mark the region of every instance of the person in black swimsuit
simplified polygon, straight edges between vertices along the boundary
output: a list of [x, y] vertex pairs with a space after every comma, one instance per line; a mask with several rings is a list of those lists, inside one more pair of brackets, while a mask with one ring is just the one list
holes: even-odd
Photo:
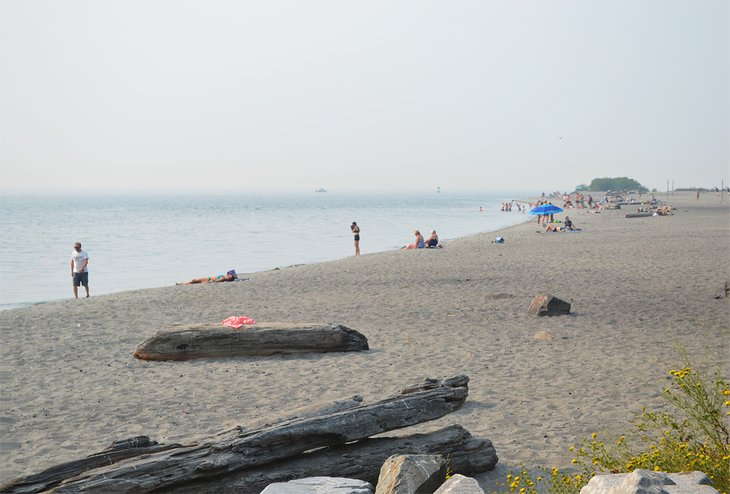
[[355, 256], [359, 256], [360, 254], [359, 244], [360, 238], [360, 229], [356, 222], [353, 221], [351, 225], [351, 231], [353, 234], [354, 238]]

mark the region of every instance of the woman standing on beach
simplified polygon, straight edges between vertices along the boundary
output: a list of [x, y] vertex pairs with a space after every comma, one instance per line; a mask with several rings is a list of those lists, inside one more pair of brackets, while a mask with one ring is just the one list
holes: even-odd
[[351, 232], [353, 233], [355, 252], [355, 256], [360, 256], [359, 242], [360, 240], [360, 229], [356, 222], [353, 221], [351, 225]]

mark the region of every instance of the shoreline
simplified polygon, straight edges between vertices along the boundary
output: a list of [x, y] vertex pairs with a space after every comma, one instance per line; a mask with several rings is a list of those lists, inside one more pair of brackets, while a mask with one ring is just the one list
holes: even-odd
[[[626, 219], [626, 209], [592, 214], [579, 210], [568, 211], [581, 233], [541, 233], [529, 222], [449, 241], [445, 249], [389, 251], [251, 274], [251, 282], [149, 288], [98, 296], [77, 303], [73, 299], [0, 312], [2, 379], [2, 481], [105, 449], [113, 440], [141, 434], [167, 444], [215, 434], [226, 428], [286, 414], [285, 410], [362, 394], [366, 402], [377, 400], [420, 378], [468, 374], [470, 393], [462, 409], [441, 419], [397, 432], [404, 435], [459, 423], [476, 436], [491, 439], [501, 460], [496, 470], [476, 476], [487, 493], [520, 465], [570, 467], [568, 446], [594, 432], [626, 430], [632, 413], [644, 406], [661, 406], [660, 386], [678, 359], [673, 346], [683, 345], [690, 354], [729, 373], [728, 348], [730, 312], [727, 300], [713, 299], [730, 275], [730, 206], [709, 197], [696, 202], [689, 192], [669, 199], [677, 209], [673, 216]], [[259, 321], [340, 323], [366, 335], [372, 350], [356, 354], [330, 354], [162, 363], [136, 361], [131, 355], [137, 345], [156, 332], [175, 324], [217, 322], [231, 315], [247, 315]], [[572, 315], [536, 319], [526, 314], [533, 296], [545, 291], [572, 303]], [[494, 234], [505, 237], [505, 244], [492, 244]], [[550, 339], [535, 339], [544, 330]]]
[[[259, 271], [243, 272], [238, 274], [246, 277], [261, 273], [272, 271], [278, 271], [306, 265], [326, 263], [349, 258], [355, 256], [350, 255], [343, 257], [323, 260], [310, 263], [297, 263], [279, 266]], [[56, 303], [74, 299], [71, 297], [53, 299], [31, 302], [22, 302], [7, 304], [9, 306], [0, 305], [0, 312], [21, 309], [43, 304]], [[442, 244], [476, 236], [499, 232], [530, 221], [530, 217], [526, 217], [524, 221], [508, 227], [476, 232], [451, 239], [447, 237]], [[93, 295], [91, 297], [98, 297], [142, 290], [163, 288], [171, 285], [163, 285], [159, 286], [127, 289]], [[392, 247], [388, 249], [369, 252], [362, 255], [379, 254], [385, 252], [401, 250], [399, 247]], [[525, 215], [528, 213], [520, 213], [516, 214]], [[527, 202], [520, 199], [519, 202]]]

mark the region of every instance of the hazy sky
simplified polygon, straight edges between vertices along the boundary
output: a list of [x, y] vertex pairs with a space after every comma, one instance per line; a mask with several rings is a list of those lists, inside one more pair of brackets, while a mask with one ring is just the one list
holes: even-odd
[[675, 187], [714, 186], [730, 182], [730, 1], [430, 1], [46, 0], [0, 0], [0, 191], [189, 191], [273, 189], [383, 190], [387, 189], [566, 190], [601, 176], [629, 176], [661, 191], [673, 179]]

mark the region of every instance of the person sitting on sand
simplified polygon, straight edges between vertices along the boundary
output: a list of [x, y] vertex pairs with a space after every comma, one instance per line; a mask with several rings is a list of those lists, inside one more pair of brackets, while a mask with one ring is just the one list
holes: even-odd
[[574, 224], [573, 223], [568, 216], [565, 217], [564, 226], [566, 230], [575, 230]]
[[415, 242], [407, 245], [403, 247], [404, 250], [413, 249], [420, 249], [424, 248], [424, 239], [422, 235], [419, 230], [415, 230], [414, 232], [415, 238]]
[[211, 276], [203, 278], [194, 278], [188, 281], [184, 282], [176, 283], [176, 285], [185, 285], [203, 283], [225, 282], [232, 281], [236, 280], [238, 278], [235, 270], [231, 270], [224, 274], [220, 274], [215, 276]]
[[427, 238], [425, 244], [426, 248], [437, 248], [439, 240], [438, 239], [438, 235], [436, 231], [432, 230], [430, 235], [428, 239]]

